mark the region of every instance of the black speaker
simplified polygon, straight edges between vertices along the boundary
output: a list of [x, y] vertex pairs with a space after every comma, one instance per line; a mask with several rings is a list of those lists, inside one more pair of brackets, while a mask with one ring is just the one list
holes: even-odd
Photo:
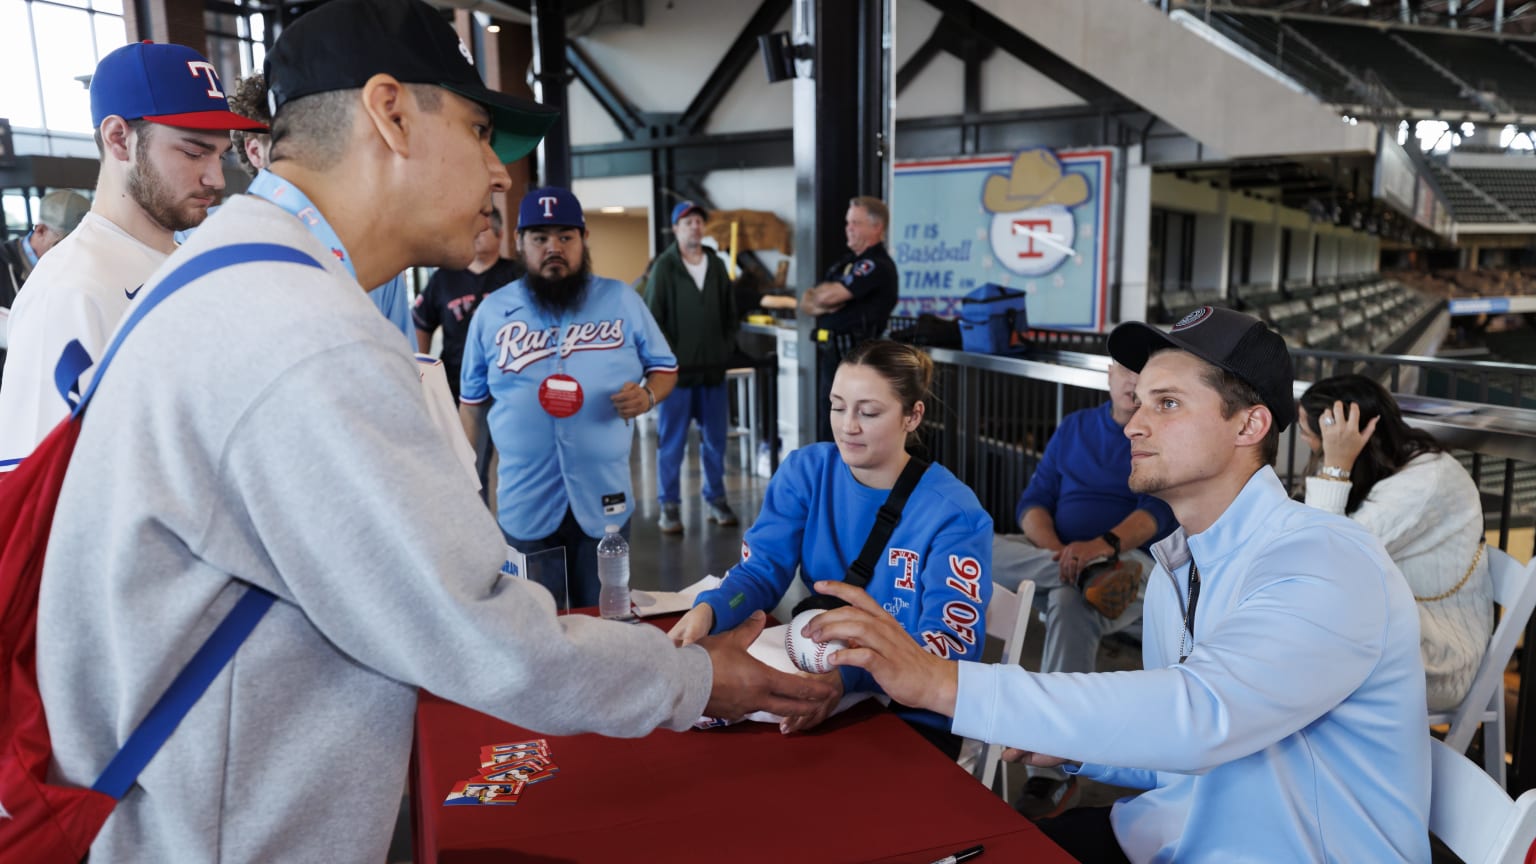
[[768, 82], [774, 83], [795, 77], [793, 50], [788, 32], [781, 31], [763, 35], [758, 37], [759, 47], [764, 63]]

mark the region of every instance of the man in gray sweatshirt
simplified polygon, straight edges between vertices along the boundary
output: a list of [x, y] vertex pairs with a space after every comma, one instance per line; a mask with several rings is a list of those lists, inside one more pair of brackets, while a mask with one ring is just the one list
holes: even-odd
[[54, 781], [88, 786], [249, 584], [271, 591], [278, 600], [123, 799], [91, 849], [92, 862], [383, 861], [405, 776], [418, 687], [541, 732], [641, 736], [656, 728], [685, 729], [702, 714], [804, 713], [825, 695], [812, 680], [775, 673], [745, 655], [751, 625], [701, 647], [676, 648], [659, 629], [556, 614], [550, 594], [526, 581], [499, 577], [504, 539], [426, 410], [413, 357], [362, 291], [413, 265], [466, 266], [496, 193], [510, 186], [503, 164], [529, 152], [552, 120], [541, 108], [485, 90], [451, 28], [420, 0], [332, 0], [290, 25], [266, 59], [275, 110], [271, 169], [218, 212], [145, 285], [147, 300], [166, 274], [209, 249], [255, 240], [303, 251], [322, 268], [267, 262], [229, 267], [195, 281], [150, 311], [105, 371], [85, 419], [54, 521], [40, 599], [37, 669], [55, 752]]

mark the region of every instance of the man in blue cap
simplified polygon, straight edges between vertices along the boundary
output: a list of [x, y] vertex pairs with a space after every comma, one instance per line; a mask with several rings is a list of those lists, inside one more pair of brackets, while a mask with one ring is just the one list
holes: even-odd
[[[66, 414], [70, 405], [55, 383], [55, 366], [65, 346], [76, 340], [90, 357], [96, 360], [142, 283], [176, 247], [173, 233], [201, 224], [224, 187], [222, 156], [231, 148], [230, 130], [266, 131], [265, 126], [230, 112], [221, 81], [211, 63], [199, 53], [185, 46], [144, 42], [121, 47], [101, 59], [90, 83], [91, 110], [101, 161], [94, 204], [77, 228], [37, 265], [11, 312], [8, 369], [0, 394], [0, 471], [13, 470]], [[88, 371], [79, 383], [82, 392], [92, 374]]]
[[650, 410], [669, 395], [677, 379], [677, 359], [639, 294], [620, 281], [593, 276], [583, 209], [567, 188], [547, 187], [528, 191], [519, 208], [518, 247], [527, 275], [486, 297], [474, 314], [465, 344], [460, 387], [461, 411], [471, 441], [481, 441], [486, 423], [499, 457], [497, 505], [499, 522], [508, 542], [525, 554], [564, 546], [572, 607], [597, 606], [599, 587], [595, 549], [607, 525], [617, 525], [628, 536], [633, 495], [630, 467], [631, 419]]
[[[557, 614], [547, 591], [501, 571], [507, 544], [423, 400], [419, 368], [407, 344], [366, 298], [365, 290], [410, 266], [465, 267], [509, 176], [504, 165], [531, 151], [556, 115], [546, 108], [486, 89], [451, 25], [422, 0], [328, 0], [289, 24], [265, 58], [273, 101], [272, 162], [244, 195], [234, 196], [144, 285], [139, 317], [100, 374], [59, 494], [39, 596], [36, 666], [58, 782], [89, 786], [212, 631], [259, 588], [273, 597], [270, 608], [120, 801], [90, 850], [91, 861], [379, 861], [385, 858], [407, 772], [418, 688], [544, 733], [642, 736], [656, 728], [687, 729], [703, 714], [804, 713], [828, 692], [819, 682], [775, 672], [745, 653], [762, 622], [680, 649], [657, 628]], [[608, 414], [632, 413], [650, 398], [633, 388]], [[377, 790], [377, 794], [336, 796], [337, 787]], [[590, 328], [615, 336], [612, 320]]]
[[739, 321], [728, 274], [719, 257], [702, 246], [706, 211], [690, 200], [675, 205], [671, 220], [676, 241], [653, 261], [645, 287], [646, 302], [680, 362], [677, 391], [659, 408], [657, 468], [661, 511], [660, 530], [668, 535], [682, 533], [679, 478], [690, 425], [696, 421], [701, 431], [702, 490], [709, 520], [726, 527], [739, 523], [726, 498], [723, 476], [729, 402], [724, 376], [735, 349]]

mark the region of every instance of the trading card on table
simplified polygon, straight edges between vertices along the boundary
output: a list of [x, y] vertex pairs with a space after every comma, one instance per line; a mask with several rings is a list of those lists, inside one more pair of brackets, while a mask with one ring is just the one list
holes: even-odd
[[547, 742], [542, 738], [537, 740], [488, 745], [481, 748], [482, 761], [489, 761], [490, 755], [500, 755], [534, 753], [543, 756], [548, 756], [549, 752]]
[[546, 750], [548, 749], [547, 739], [540, 738], [514, 742], [510, 742], [488, 745], [489, 748], [499, 752], [502, 751], [535, 748], [535, 749]]
[[491, 782], [510, 782], [515, 781], [533, 784], [549, 779], [558, 773], [558, 767], [552, 765], [541, 765], [530, 763], [514, 763], [482, 770], [482, 779]]
[[542, 750], [493, 750], [488, 747], [481, 747], [481, 767], [496, 766], [509, 763], [520, 763], [526, 759], [543, 759], [550, 762], [550, 755]]
[[538, 770], [556, 766], [552, 759], [539, 756], [524, 756], [519, 758], [507, 759], [494, 759], [489, 762], [482, 762], [480, 766], [480, 773], [487, 776], [491, 771], [514, 766], [520, 767], [526, 770]]
[[461, 781], [453, 787], [444, 802], [444, 806], [477, 805], [515, 805], [525, 785], [522, 780], [511, 780], [504, 782], [487, 782], [481, 778], [474, 778]]

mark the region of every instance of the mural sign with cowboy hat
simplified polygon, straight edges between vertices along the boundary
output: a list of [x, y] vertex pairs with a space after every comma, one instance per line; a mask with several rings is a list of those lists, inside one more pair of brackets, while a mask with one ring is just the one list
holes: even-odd
[[1003, 156], [906, 162], [895, 165], [889, 247], [901, 275], [900, 298], [895, 315], [914, 317], [924, 312], [954, 318], [964, 294], [988, 282], [1026, 291], [1030, 324], [1045, 327], [1100, 329], [1105, 325], [1115, 150], [1053, 151], [1041, 148]]

